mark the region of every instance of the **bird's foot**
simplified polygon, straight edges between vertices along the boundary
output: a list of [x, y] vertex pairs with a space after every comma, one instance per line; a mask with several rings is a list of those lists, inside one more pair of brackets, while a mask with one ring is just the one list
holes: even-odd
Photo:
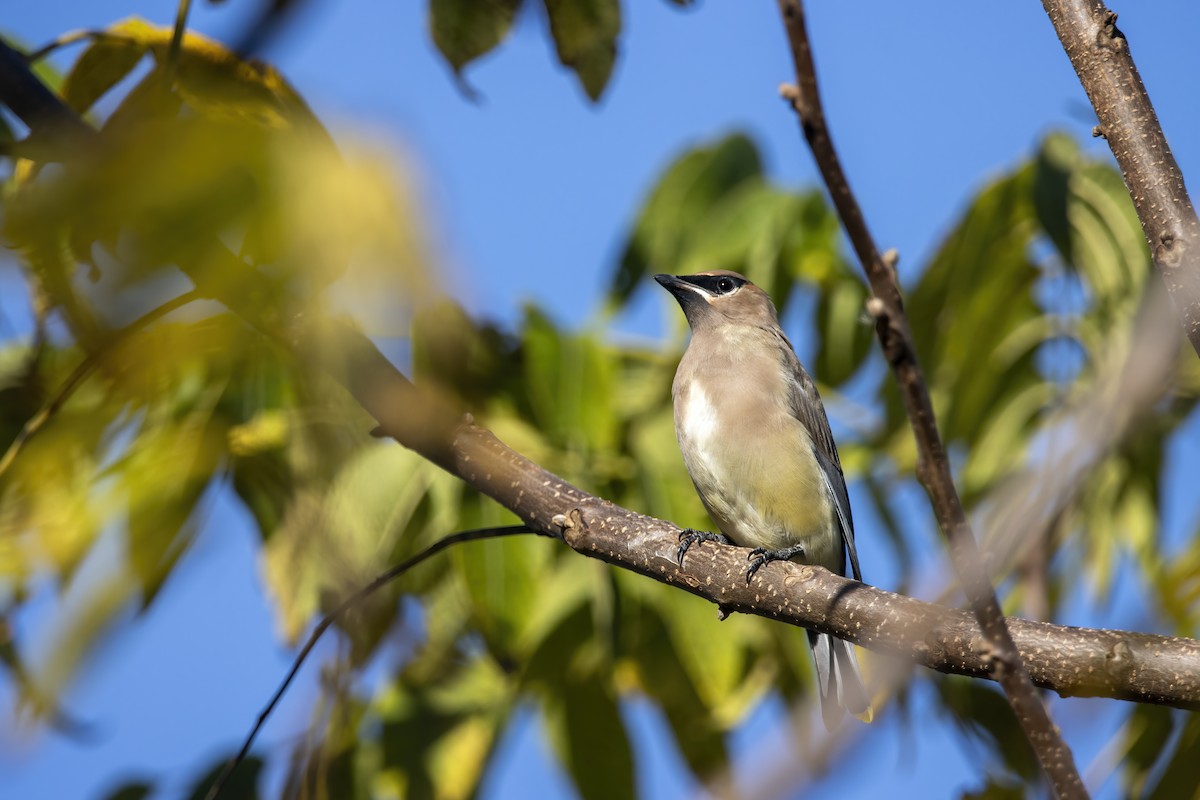
[[804, 556], [805, 552], [803, 545], [795, 545], [779, 550], [771, 550], [759, 547], [752, 550], [747, 558], [751, 562], [746, 575], [747, 585], [756, 572], [766, 564], [775, 561], [787, 561], [796, 556]]
[[691, 546], [698, 542], [715, 542], [728, 545], [730, 541], [723, 535], [705, 531], [700, 531], [688, 528], [681, 531], [678, 538], [680, 543], [677, 553], [678, 565], [682, 568], [685, 555]]

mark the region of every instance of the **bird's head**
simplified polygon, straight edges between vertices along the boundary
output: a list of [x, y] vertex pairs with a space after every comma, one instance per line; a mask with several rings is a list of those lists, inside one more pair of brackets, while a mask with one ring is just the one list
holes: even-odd
[[663, 274], [654, 275], [655, 280], [670, 292], [680, 304], [693, 332], [711, 326], [732, 325], [777, 326], [778, 322], [775, 308], [769, 296], [741, 274], [726, 270], [714, 270], [691, 275], [675, 276]]

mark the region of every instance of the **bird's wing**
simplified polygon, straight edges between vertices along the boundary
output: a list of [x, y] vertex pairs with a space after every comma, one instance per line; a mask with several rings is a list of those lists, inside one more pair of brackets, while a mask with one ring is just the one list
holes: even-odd
[[814, 445], [814, 452], [820, 465], [827, 490], [834, 502], [844, 542], [855, 580], [863, 581], [856, 548], [851, 510], [846, 484], [826, 414], [814, 383], [798, 359], [790, 342], [781, 331], [776, 330], [784, 360], [785, 374], [788, 378], [789, 390], [789, 404], [792, 415], [804, 425]]

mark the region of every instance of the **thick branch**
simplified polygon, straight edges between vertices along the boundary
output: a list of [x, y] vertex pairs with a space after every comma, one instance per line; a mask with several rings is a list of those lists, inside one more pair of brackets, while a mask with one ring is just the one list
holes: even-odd
[[913, 429], [919, 453], [918, 476], [929, 495], [943, 534], [948, 540], [951, 559], [995, 661], [997, 676], [1020, 724], [1059, 797], [1087, 797], [1072, 756], [1024, 668], [1020, 654], [1008, 630], [995, 593], [984, 572], [979, 552], [952, 479], [949, 461], [939, 433], [928, 389], [918, 363], [893, 266], [884, 260], [869, 231], [861, 209], [851, 189], [832, 142], [822, 107], [801, 0], [779, 0], [796, 70], [797, 87], [786, 87], [785, 96], [790, 99], [831, 197], [866, 274], [874, 297], [869, 304], [883, 351], [894, 372]]
[[[683, 570], [674, 560], [680, 530], [675, 526], [593, 498], [562, 516], [563, 538], [573, 549], [704, 597], [726, 610], [754, 614], [837, 636], [878, 652], [891, 654], [942, 672], [996, 680], [996, 663], [991, 650], [972, 614], [895, 594], [836, 575], [822, 568], [778, 561], [764, 568], [752, 583], [745, 582], [745, 549], [709, 544], [690, 550]], [[1006, 620], [1034, 683], [1065, 696], [1101, 696], [1200, 710], [1200, 640], [1075, 627], [1011, 618]]]
[[1100, 120], [1093, 134], [1105, 136], [1123, 175], [1150, 248], [1152, 259], [1183, 321], [1185, 333], [1200, 356], [1200, 224], [1185, 187], [1182, 176], [1132, 58], [1127, 40], [1116, 25], [1117, 15], [1098, 0], [1043, 0], [1043, 5]]

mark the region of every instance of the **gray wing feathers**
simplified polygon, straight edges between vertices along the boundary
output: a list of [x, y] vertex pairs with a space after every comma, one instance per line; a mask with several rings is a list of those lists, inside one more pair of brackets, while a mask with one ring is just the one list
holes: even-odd
[[820, 450], [815, 451], [818, 462], [822, 468], [827, 490], [833, 498], [838, 517], [845, 546], [848, 553], [854, 579], [861, 582], [862, 578], [855, 542], [848, 494], [843, 474], [839, 468], [830, 462]]
[[814, 452], [822, 469], [827, 489], [834, 502], [840, 524], [843, 541], [848, 554], [854, 579], [862, 582], [862, 577], [856, 549], [850, 503], [843, 473], [826, 414], [820, 401], [815, 385], [796, 356], [790, 342], [781, 331], [775, 330], [775, 334], [778, 338], [786, 372], [790, 379], [791, 394], [789, 404], [792, 415], [804, 425], [814, 443]]

